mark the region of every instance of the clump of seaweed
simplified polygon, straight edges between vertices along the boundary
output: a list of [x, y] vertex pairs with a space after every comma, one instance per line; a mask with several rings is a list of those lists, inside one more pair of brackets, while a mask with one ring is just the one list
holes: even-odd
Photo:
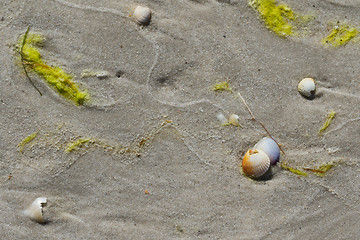
[[279, 4], [274, 0], [249, 0], [249, 5], [259, 13], [265, 24], [268, 29], [272, 31], [279, 36], [286, 38], [290, 36], [297, 35], [297, 32], [294, 31], [297, 30], [301, 27], [301, 28], [305, 28], [305, 24], [312, 20], [314, 17], [310, 15], [301, 15], [296, 13], [288, 6], [284, 4]]
[[289, 6], [283, 4], [277, 5], [275, 0], [250, 0], [249, 5], [253, 8], [258, 11], [265, 23], [268, 28], [279, 36], [284, 37], [294, 35], [293, 28], [291, 22], [294, 21], [297, 15], [293, 11]]
[[324, 124], [320, 130], [319, 130], [318, 134], [321, 135], [322, 133], [323, 132], [328, 128], [334, 118], [336, 114], [336, 112], [334, 111], [332, 111], [328, 114], [326, 122]]
[[291, 172], [300, 176], [305, 176], [309, 175], [307, 173], [294, 168], [289, 167], [286, 163], [283, 162], [282, 161], [280, 166], [282, 166], [280, 167]]
[[72, 76], [68, 74], [62, 69], [59, 67], [51, 65], [52, 66], [47, 65], [42, 59], [41, 55], [37, 47], [42, 45], [44, 41], [44, 37], [41, 34], [29, 33], [30, 26], [25, 33], [19, 40], [18, 43], [22, 66], [29, 81], [39, 93], [41, 96], [42, 94], [32, 81], [28, 74], [28, 70], [32, 71], [41, 77], [50, 85], [61, 95], [66, 98], [74, 102], [78, 105], [83, 105], [85, 101], [89, 100], [89, 94], [85, 91], [80, 91], [78, 85], [72, 81]]
[[19, 151], [22, 153], [25, 146], [26, 145], [32, 141], [37, 135], [39, 131], [34, 132], [33, 134], [31, 134], [21, 141], [18, 146], [19, 147]]
[[221, 82], [216, 84], [215, 85], [213, 88], [214, 91], [227, 91], [232, 92], [232, 88], [230, 86], [228, 81], [223, 81], [225, 82]]
[[335, 25], [331, 31], [326, 37], [322, 39], [322, 44], [326, 46], [330, 44], [334, 47], [339, 47], [346, 44], [352, 39], [358, 35], [358, 30], [354, 27], [352, 27], [346, 24], [341, 24], [343, 25]]

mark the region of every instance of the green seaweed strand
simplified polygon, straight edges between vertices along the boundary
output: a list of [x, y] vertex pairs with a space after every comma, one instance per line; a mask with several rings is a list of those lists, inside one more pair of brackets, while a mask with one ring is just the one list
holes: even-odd
[[328, 128], [334, 118], [336, 114], [336, 112], [334, 111], [332, 111], [328, 114], [326, 122], [324, 124], [321, 129], [320, 129], [318, 133], [319, 135], [319, 137], [322, 133], [324, 131]]
[[39, 131], [36, 132], [30, 135], [24, 139], [23, 140], [20, 144], [19, 142], [18, 148], [19, 146], [19, 151], [22, 152], [23, 152], [23, 150], [26, 144], [27, 144], [33, 140], [37, 135]]

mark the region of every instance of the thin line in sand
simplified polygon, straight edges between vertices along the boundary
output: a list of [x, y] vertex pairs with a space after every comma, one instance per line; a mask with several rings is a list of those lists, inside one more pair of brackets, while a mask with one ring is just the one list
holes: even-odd
[[360, 117], [358, 117], [356, 118], [350, 119], [344, 122], [339, 126], [336, 128], [329, 131], [325, 133], [324, 132], [324, 137], [329, 134], [338, 130], [342, 128], [348, 124], [353, 122], [358, 121], [360, 120]]
[[121, 12], [121, 11], [113, 9], [102, 7], [93, 7], [86, 5], [82, 5], [65, 1], [63, 0], [51, 0], [53, 1], [66, 6], [70, 7], [84, 10], [88, 10], [98, 12], [109, 13], [123, 17], [126, 17], [126, 15]]
[[346, 92], [336, 90], [332, 90], [328, 88], [320, 87], [322, 88], [318, 88], [318, 90], [326, 92], [332, 93], [336, 95], [339, 95], [347, 97], [359, 99], [360, 101], [360, 97], [359, 95], [353, 94]]

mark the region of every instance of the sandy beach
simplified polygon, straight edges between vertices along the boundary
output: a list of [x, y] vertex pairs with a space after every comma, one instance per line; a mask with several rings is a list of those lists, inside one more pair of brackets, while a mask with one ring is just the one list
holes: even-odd
[[[276, 2], [290, 7], [295, 14], [293, 34], [281, 37], [267, 25], [258, 8], [251, 7], [247, 0], [161, 0], [145, 1], [105, 0], [3, 0], [0, 4], [0, 84], [0, 137], [0, 217], [1, 239], [293, 239], [357, 239], [360, 235], [360, 176], [359, 172], [360, 150], [360, 93], [360, 45], [355, 30], [360, 28], [360, 2], [353, 0], [287, 0]], [[243, 175], [240, 167], [243, 155], [268, 133], [253, 119], [238, 93], [242, 96], [258, 121], [262, 123], [284, 151], [265, 179], [255, 180]], [[63, 97], [35, 71], [38, 66], [50, 69], [60, 67], [88, 98], [81, 104]], [[40, 53], [42, 62], [36, 64], [20, 58], [21, 40], [30, 25], [28, 37], [43, 36], [42, 45], [34, 46]], [[47, 197], [47, 205], [44, 209], [45, 224], [38, 224], [22, 213], [37, 197]], [[354, 31], [354, 39], [336, 48], [322, 39], [343, 26]], [[316, 80], [316, 94], [313, 101], [302, 97], [297, 90], [298, 82], [307, 76]], [[150, 24], [144, 26], [136, 24], [133, 11], [138, 5], [149, 7], [152, 12]], [[231, 114], [238, 114], [240, 126], [222, 124], [218, 117], [220, 113], [227, 118]], [[330, 112], [336, 113], [328, 127], [318, 134]], [[214, 85], [226, 82], [231, 90], [214, 90]], [[325, 165], [330, 167], [324, 171], [318, 169]], [[28, 79], [22, 66], [28, 70]], [[40, 95], [29, 80], [38, 88]]]

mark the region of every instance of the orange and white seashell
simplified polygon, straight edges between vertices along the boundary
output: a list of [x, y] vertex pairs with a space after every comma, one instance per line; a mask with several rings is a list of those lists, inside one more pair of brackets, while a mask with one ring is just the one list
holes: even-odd
[[243, 156], [242, 165], [243, 173], [247, 176], [252, 178], [256, 178], [260, 177], [266, 173], [270, 167], [270, 160], [268, 156], [264, 151], [255, 149], [252, 149], [248, 150], [244, 157]]

